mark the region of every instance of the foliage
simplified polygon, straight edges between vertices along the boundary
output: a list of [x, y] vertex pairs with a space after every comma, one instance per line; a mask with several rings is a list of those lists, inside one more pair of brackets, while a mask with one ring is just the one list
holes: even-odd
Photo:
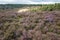
[[[46, 40], [50, 40], [50, 39], [59, 39], [60, 40], [59, 38], [60, 38], [59, 34], [60, 35], [60, 19], [59, 18], [60, 18], [60, 11], [57, 12], [57, 11], [47, 12], [45, 11], [45, 12], [25, 12], [25, 13], [14, 13], [12, 12], [12, 13], [8, 13], [9, 15], [7, 15], [7, 13], [0, 13], [1, 16], [0, 16], [0, 40], [42, 40], [42, 39], [45, 40], [46, 39]], [[4, 16], [2, 16], [3, 14]], [[49, 39], [49, 38], [51, 38]], [[28, 13], [28, 14], [27, 13]], [[52, 14], [53, 13], [53, 14]], [[2, 15], [1, 14], [2, 14]], [[4, 14], [5, 14], [5, 15]], [[49, 34], [50, 33], [50, 34]]]
[[40, 11], [38, 10], [43, 11], [49, 11], [60, 10], [60, 3], [55, 3], [57, 4], [44, 4], [38, 8], [37, 6], [37, 9], [35, 8], [30, 9], [35, 12], [36, 11]]
[[[53, 5], [39, 5], [39, 7], [37, 8], [35, 7], [30, 10], [35, 11], [33, 12], [29, 11], [27, 12], [18, 13], [14, 11], [9, 11], [11, 12], [5, 11], [4, 14], [2, 9], [2, 14], [0, 11], [0, 40], [60, 40], [60, 11], [52, 11], [54, 10], [60, 10], [59, 7], [60, 9], [59, 5], [60, 7], [60, 4], [57, 4]], [[12, 6], [11, 4], [10, 6]], [[28, 6], [30, 6], [29, 4]], [[35, 4], [34, 6], [36, 6]], [[38, 11], [37, 12], [37, 10], [38, 10]], [[40, 13], [40, 11], [41, 11], [41, 12]]]

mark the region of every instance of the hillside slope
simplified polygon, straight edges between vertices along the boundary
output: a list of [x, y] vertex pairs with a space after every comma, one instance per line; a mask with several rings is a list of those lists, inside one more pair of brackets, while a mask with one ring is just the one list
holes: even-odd
[[0, 13], [0, 40], [60, 40], [60, 11], [43, 11], [39, 12], [20, 12], [22, 13], [12, 12]]

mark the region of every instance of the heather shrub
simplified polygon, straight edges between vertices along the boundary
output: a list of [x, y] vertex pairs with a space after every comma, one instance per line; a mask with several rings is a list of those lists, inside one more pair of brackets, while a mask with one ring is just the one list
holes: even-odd
[[[60, 11], [43, 11], [39, 12], [41, 11], [36, 12], [38, 11], [34, 12], [29, 12], [31, 11], [27, 12], [17, 13], [18, 14], [11, 12], [13, 13], [8, 13], [8, 16], [7, 13], [2, 13], [4, 14], [0, 13], [4, 16], [0, 16], [0, 40], [60, 40], [60, 35], [59, 37], [60, 33]], [[48, 7], [46, 6], [47, 8], [43, 10], [46, 10]], [[50, 10], [50, 9], [49, 8], [49, 10]]]

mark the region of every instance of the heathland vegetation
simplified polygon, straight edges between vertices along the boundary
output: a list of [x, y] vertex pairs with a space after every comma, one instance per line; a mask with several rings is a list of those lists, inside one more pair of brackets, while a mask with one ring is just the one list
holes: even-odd
[[[60, 40], [60, 3], [56, 3], [58, 4], [46, 4], [42, 5], [38, 4], [34, 5], [36, 4], [27, 4], [29, 5], [25, 4], [0, 4], [0, 40]], [[24, 12], [18, 13], [17, 10], [22, 8], [28, 8], [31, 10]]]

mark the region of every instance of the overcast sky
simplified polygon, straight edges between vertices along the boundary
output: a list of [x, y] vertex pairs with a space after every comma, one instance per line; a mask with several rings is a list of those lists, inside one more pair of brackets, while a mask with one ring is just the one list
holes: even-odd
[[0, 4], [49, 4], [53, 3], [58, 2], [60, 3], [60, 0], [0, 0]]

